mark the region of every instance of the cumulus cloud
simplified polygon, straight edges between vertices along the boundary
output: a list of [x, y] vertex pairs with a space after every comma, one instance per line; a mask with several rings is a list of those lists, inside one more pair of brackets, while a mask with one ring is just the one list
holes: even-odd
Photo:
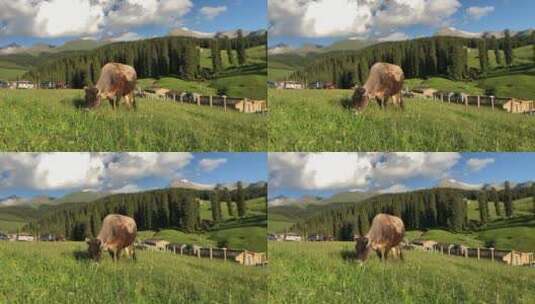
[[205, 18], [210, 20], [214, 18], [222, 13], [227, 11], [227, 6], [221, 6], [213, 7], [209, 6], [205, 6], [200, 9], [200, 12]]
[[486, 158], [480, 159], [476, 158], [472, 158], [466, 161], [466, 163], [469, 169], [474, 172], [479, 171], [483, 169], [489, 165], [494, 163], [496, 159], [490, 158]]
[[378, 41], [400, 41], [409, 39], [409, 36], [406, 34], [402, 32], [395, 32], [382, 37], [378, 38]]
[[319, 37], [353, 35], [361, 35], [375, 29], [382, 31], [395, 29], [420, 24], [435, 26], [443, 25], [461, 6], [458, 0], [269, 0], [268, 4], [270, 31], [271, 35], [281, 35], [311, 37]]
[[477, 20], [481, 19], [483, 17], [488, 15], [494, 11], [496, 9], [492, 6], [487, 6], [481, 7], [473, 6], [466, 9], [466, 14], [471, 18]]
[[144, 37], [134, 32], [126, 32], [111, 38], [109, 40], [114, 42], [123, 41], [133, 41], [137, 40], [144, 39]]
[[148, 24], [167, 25], [175, 25], [180, 24], [180, 18], [192, 10], [193, 4], [190, 0], [11, 0], [0, 2], [0, 35], [31, 35], [39, 37], [57, 37], [74, 35], [93, 35], [112, 30], [123, 30]]
[[199, 162], [199, 166], [201, 170], [207, 172], [215, 170], [215, 169], [224, 164], [227, 162], [227, 159], [223, 158], [220, 158], [216, 159], [203, 159]]
[[99, 188], [114, 189], [146, 177], [174, 177], [177, 172], [189, 164], [193, 157], [190, 153], [5, 153], [0, 155], [0, 189], [14, 187], [40, 190], [86, 188], [98, 189]]
[[268, 158], [269, 164], [269, 177], [270, 187], [277, 188], [295, 188], [306, 190], [365, 189], [384, 187], [414, 177], [427, 177], [437, 179], [446, 176], [448, 172], [460, 159], [460, 155], [456, 153], [270, 153]]

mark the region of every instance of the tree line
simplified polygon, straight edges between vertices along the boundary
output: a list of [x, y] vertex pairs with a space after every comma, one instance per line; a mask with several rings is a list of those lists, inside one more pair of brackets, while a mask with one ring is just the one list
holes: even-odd
[[91, 51], [80, 51], [63, 53], [46, 60], [39, 64], [23, 76], [36, 82], [43, 81], [53, 81], [64, 82], [74, 88], [82, 88], [83, 86], [95, 84], [99, 80], [101, 67], [110, 62], [122, 63], [133, 66], [136, 70], [138, 78], [155, 78], [172, 75], [187, 80], [209, 79], [217, 73], [220, 66], [211, 69], [201, 68], [200, 62], [201, 58], [201, 48], [209, 49], [216, 45], [224, 45], [228, 53], [232, 54], [234, 50], [237, 54], [237, 59], [240, 64], [246, 63], [246, 48], [253, 47], [259, 45], [264, 45], [267, 39], [265, 35], [244, 37], [239, 30], [238, 37], [230, 39], [225, 37], [219, 38], [165, 37], [126, 42], [120, 42], [106, 45]]
[[[367, 80], [370, 67], [377, 62], [385, 62], [395, 64], [402, 67], [406, 78], [424, 78], [434, 76], [440, 76], [455, 80], [474, 79], [478, 78], [488, 71], [488, 50], [494, 50], [498, 63], [510, 66], [513, 62], [513, 48], [532, 44], [533, 34], [527, 37], [512, 37], [507, 29], [503, 38], [498, 39], [494, 36], [481, 38], [439, 37], [422, 38], [404, 41], [386, 42], [374, 45], [358, 51], [339, 51], [321, 55], [307, 65], [301, 70], [295, 72], [289, 77], [292, 79], [307, 82], [317, 81], [332, 82], [339, 88], [351, 88], [355, 84], [363, 84]], [[468, 67], [468, 50], [479, 49], [481, 70]], [[535, 46], [534, 48], [534, 61], [535, 59]]]
[[[535, 185], [530, 187], [512, 188], [509, 182], [506, 182], [503, 190], [490, 189], [481, 191], [440, 188], [427, 189], [403, 193], [382, 194], [357, 203], [347, 203], [331, 208], [320, 210], [305, 218], [298, 221], [290, 230], [306, 235], [317, 233], [334, 237], [339, 240], [352, 240], [354, 235], [365, 235], [368, 231], [374, 217], [379, 213], [386, 213], [400, 217], [403, 221], [407, 230], [440, 228], [452, 231], [461, 231], [475, 228], [479, 225], [489, 221], [489, 209], [488, 202], [492, 201], [499, 215], [505, 214], [508, 218], [512, 216], [514, 211], [514, 200], [527, 197], [533, 197], [533, 210], [535, 214]], [[481, 219], [478, 223], [468, 220], [468, 213], [467, 200], [477, 200]]]
[[52, 233], [58, 235], [63, 236], [67, 239], [79, 241], [89, 237], [97, 236], [100, 230], [103, 218], [109, 214], [120, 214], [132, 217], [136, 222], [139, 231], [144, 230], [157, 230], [167, 228], [173, 228], [188, 232], [202, 231], [209, 228], [212, 223], [200, 219], [200, 200], [207, 201], [216, 193], [227, 193], [226, 201], [228, 205], [236, 204], [238, 212], [242, 217], [246, 212], [246, 200], [253, 198], [266, 196], [268, 194], [263, 189], [245, 188], [239, 182], [239, 188], [232, 190], [221, 188], [213, 191], [207, 190], [196, 190], [175, 188], [155, 190], [137, 193], [115, 194], [87, 203], [69, 203], [50, 208], [37, 218], [31, 221], [23, 230], [36, 234]]

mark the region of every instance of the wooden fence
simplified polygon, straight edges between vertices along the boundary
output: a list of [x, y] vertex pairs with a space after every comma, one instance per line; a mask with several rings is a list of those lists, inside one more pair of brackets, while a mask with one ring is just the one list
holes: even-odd
[[512, 113], [518, 113], [535, 114], [535, 101], [529, 100], [522, 100], [509, 97], [501, 97], [478, 95], [470, 95], [462, 93], [444, 92], [423, 93], [420, 91], [411, 91], [412, 94], [420, 97], [429, 98], [435, 101], [460, 104], [464, 104], [465, 107], [474, 106], [478, 108], [485, 107], [489, 107], [493, 110], [497, 108]]
[[487, 259], [508, 264], [514, 266], [535, 266], [535, 255], [531, 252], [524, 252], [513, 250], [503, 250], [492, 248], [472, 248], [458, 245], [448, 244], [437, 244], [432, 247], [431, 252], [437, 253], [442, 255], [457, 256], [468, 258]]
[[256, 100], [245, 98], [241, 98], [222, 96], [216, 96], [210, 95], [204, 96], [199, 94], [170, 91], [159, 93], [152, 91], [144, 90], [137, 95], [150, 99], [155, 99], [165, 101], [171, 101], [175, 102], [195, 104], [199, 106], [222, 107], [225, 111], [232, 110], [247, 113], [262, 113], [267, 112], [267, 102], [264, 100]]
[[179, 244], [169, 244], [163, 249], [152, 246], [148, 246], [141, 244], [137, 246], [137, 248], [154, 252], [165, 252], [180, 255], [194, 256], [198, 258], [221, 259], [225, 261], [232, 261], [243, 265], [252, 266], [262, 266], [267, 264], [267, 258], [265, 254], [266, 253], [226, 248], [208, 247], [202, 247], [193, 245]]

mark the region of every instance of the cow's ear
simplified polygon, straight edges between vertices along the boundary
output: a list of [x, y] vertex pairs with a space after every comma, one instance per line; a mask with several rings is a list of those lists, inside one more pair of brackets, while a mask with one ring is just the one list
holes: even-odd
[[359, 87], [358, 90], [359, 93], [363, 95], [366, 93], [366, 89], [363, 87]]
[[85, 242], [88, 244], [90, 244], [91, 240], [89, 238], [85, 238]]
[[369, 242], [369, 238], [367, 237], [363, 237], [363, 240], [364, 244], [368, 245]]

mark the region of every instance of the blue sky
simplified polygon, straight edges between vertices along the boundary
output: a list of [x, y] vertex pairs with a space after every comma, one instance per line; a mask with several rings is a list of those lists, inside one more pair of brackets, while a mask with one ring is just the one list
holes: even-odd
[[[297, 0], [271, 0], [269, 21], [271, 26], [269, 41], [270, 46], [282, 43], [297, 46], [306, 43], [328, 45], [335, 41], [345, 39], [349, 37], [373, 37], [382, 39], [393, 40], [403, 37], [413, 38], [423, 36], [431, 36], [442, 27], [452, 27], [465, 31], [474, 32], [512, 30], [523, 30], [535, 27], [535, 20], [532, 15], [535, 10], [535, 1], [529, 0], [415, 0], [411, 2], [416, 6], [405, 11], [401, 6], [395, 6], [407, 0], [393, 0], [382, 4], [382, 17], [378, 15], [379, 8], [369, 8], [362, 5], [353, 7], [353, 12], [359, 10], [365, 13], [370, 9], [374, 17], [367, 18], [357, 14], [338, 20], [334, 18], [325, 21], [333, 24], [338, 23], [329, 31], [322, 31], [326, 26], [320, 26], [314, 31], [314, 23], [321, 24], [323, 18], [328, 18], [327, 9], [335, 16], [347, 10], [353, 0], [329, 0], [307, 1], [305, 5], [297, 6]], [[325, 8], [313, 10], [314, 5], [319, 6], [325, 1]], [[297, 17], [290, 12], [297, 9], [302, 17]], [[368, 28], [358, 28], [367, 20]], [[431, 7], [439, 4], [443, 6], [432, 11]], [[422, 4], [420, 10], [416, 3]]]
[[270, 154], [270, 177], [269, 194], [270, 198], [282, 195], [290, 197], [300, 197], [304, 195], [315, 195], [326, 197], [338, 192], [356, 190], [367, 191], [365, 190], [395, 192], [434, 187], [443, 180], [453, 180], [457, 182], [473, 185], [500, 183], [508, 180], [515, 183], [530, 181], [535, 181], [535, 153], [416, 153], [390, 154], [325, 153], [320, 157], [311, 157], [311, 154], [303, 154], [281, 153], [275, 157]]
[[33, 153], [0, 153], [0, 198], [15, 195], [22, 197], [45, 196], [59, 197], [71, 192], [77, 191], [88, 190], [122, 192], [134, 192], [146, 189], [165, 188], [173, 181], [183, 179], [196, 183], [212, 185], [219, 183], [223, 184], [238, 181], [248, 182], [267, 181], [267, 158], [266, 153], [113, 153], [49, 153], [45, 154]]
[[[265, 0], [153, 0], [44, 0], [0, 0], [0, 47], [14, 42], [24, 46], [30, 46], [36, 43], [59, 45], [66, 41], [86, 37], [123, 37], [126, 32], [130, 38], [161, 36], [167, 34], [171, 29], [183, 27], [202, 32], [217, 32], [241, 28], [247, 30], [257, 30], [267, 27], [267, 9]], [[70, 9], [67, 5], [74, 5]]]

